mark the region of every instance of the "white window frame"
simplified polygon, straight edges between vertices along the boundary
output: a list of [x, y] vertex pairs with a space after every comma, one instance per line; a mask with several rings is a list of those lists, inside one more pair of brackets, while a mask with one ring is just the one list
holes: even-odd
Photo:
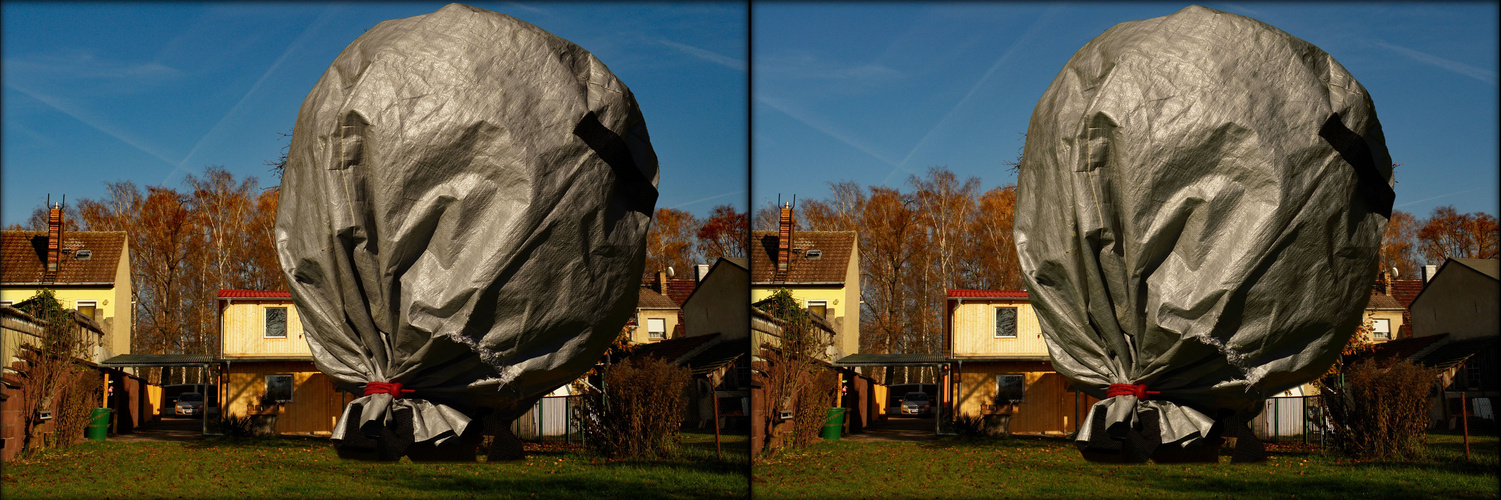
[[666, 339], [666, 318], [647, 318], [647, 334], [649, 340], [661, 340]]
[[280, 379], [284, 377], [287, 381], [288, 390], [286, 395], [286, 399], [275, 399], [279, 403], [292, 403], [294, 398], [295, 390], [295, 377], [290, 374], [267, 374], [265, 377], [265, 393], [269, 395], [272, 389], [272, 382], [273, 378]]
[[90, 300], [81, 300], [76, 302], [75, 300], [74, 309], [82, 313], [81, 308], [87, 306], [93, 308], [94, 314], [90, 318], [96, 321], [101, 319], [97, 317], [99, 314], [99, 308], [98, 301]]
[[828, 320], [829, 313], [828, 300], [806, 300], [807, 310], [810, 312], [814, 312], [814, 307], [821, 307], [824, 311], [818, 314]]
[[[289, 337], [289, 308], [285, 306], [268, 306], [263, 308], [263, 338], [268, 339], [285, 339]], [[282, 312], [282, 335], [278, 336], [271, 335], [269, 322], [271, 317], [270, 312], [274, 309], [280, 309]]]
[[[998, 306], [994, 308], [994, 323], [995, 327], [994, 338], [1001, 339], [1014, 339], [1018, 338], [1018, 331], [1019, 308], [1012, 306]], [[1003, 335], [1001, 331], [1001, 316], [1003, 310], [1011, 310], [1011, 327], [1009, 335]]]
[[1005, 393], [1005, 380], [1009, 378], [1014, 378], [1020, 381], [1021, 393], [1021, 397], [1017, 399], [1008, 399], [1004, 402], [1011, 403], [1021, 403], [1025, 401], [1026, 382], [1026, 378], [1024, 374], [1005, 373], [1007, 374], [997, 374], [996, 379], [996, 395], [997, 403], [1001, 403], [1002, 397]]
[[1372, 338], [1375, 340], [1392, 340], [1392, 334], [1390, 324], [1390, 319], [1382, 318], [1372, 318]]

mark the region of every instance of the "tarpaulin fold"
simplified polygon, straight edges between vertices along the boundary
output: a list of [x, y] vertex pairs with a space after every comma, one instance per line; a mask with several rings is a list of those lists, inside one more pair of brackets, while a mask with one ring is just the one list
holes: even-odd
[[[400, 412], [411, 411], [413, 441], [439, 443], [461, 434], [481, 414], [513, 419], [544, 394], [576, 378], [596, 362], [633, 311], [644, 262], [645, 236], [656, 201], [657, 163], [640, 111], [629, 89], [589, 52], [546, 31], [506, 15], [452, 3], [431, 14], [383, 22], [365, 32], [340, 53], [309, 94], [299, 112], [282, 181], [276, 236], [281, 261], [316, 364], [339, 388], [360, 395], [347, 406], [333, 434], [339, 440], [358, 432], [373, 437]], [[367, 382], [400, 382], [411, 394], [367, 393]]]
[[[1024, 276], [1056, 369], [1098, 399], [1076, 439], [1083, 449], [1119, 446], [1149, 418], [1156, 433], [1141, 446], [1195, 446], [1209, 438], [1251, 436], [1246, 426], [1264, 399], [1318, 377], [1331, 365], [1358, 324], [1377, 268], [1377, 249], [1392, 206], [1392, 166], [1370, 96], [1346, 70], [1319, 48], [1256, 20], [1193, 5], [1169, 16], [1118, 24], [1085, 45], [1068, 61], [1034, 108], [1019, 169], [1015, 235]], [[1159, 393], [1142, 400], [1133, 395], [1105, 396], [1111, 384], [1141, 385]]]

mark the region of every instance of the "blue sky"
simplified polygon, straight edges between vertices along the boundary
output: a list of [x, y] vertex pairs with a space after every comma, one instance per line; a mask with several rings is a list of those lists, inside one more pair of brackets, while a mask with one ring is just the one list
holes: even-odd
[[[3, 49], [3, 122], [3, 167], [0, 214], [4, 226], [23, 221], [52, 194], [54, 202], [65, 193], [69, 200], [104, 197], [104, 182], [130, 180], [139, 185], [180, 186], [185, 173], [200, 174], [207, 165], [221, 165], [238, 175], [255, 175], [266, 188], [278, 182], [264, 163], [278, 157], [304, 98], [337, 54], [365, 30], [384, 20], [414, 16], [438, 10], [445, 3], [308, 4], [294, 3], [20, 3], [6, 2], [0, 10], [0, 45]], [[747, 63], [746, 6], [742, 3], [650, 4], [615, 3], [478, 3], [472, 5], [516, 16], [590, 50], [631, 88], [645, 115], [662, 168], [659, 205], [706, 215], [714, 205], [729, 203], [744, 211], [747, 197], [746, 145]]]
[[[826, 198], [830, 182], [851, 180], [860, 184], [904, 187], [908, 175], [925, 173], [930, 166], [946, 166], [962, 177], [977, 176], [985, 189], [1016, 182], [1006, 163], [1017, 158], [1033, 107], [1067, 60], [1084, 44], [1117, 23], [1169, 15], [1189, 4], [1145, 3], [1030, 4], [977, 2], [946, 4], [888, 3], [766, 3], [753, 6], [753, 205], [758, 208], [782, 198]], [[1350, 71], [1372, 96], [1397, 168], [1396, 208], [1424, 218], [1438, 205], [1454, 205], [1459, 211], [1498, 214], [1497, 6], [1493, 3], [1424, 4], [1280, 3], [1203, 4], [1208, 7], [1253, 17], [1321, 47]]]

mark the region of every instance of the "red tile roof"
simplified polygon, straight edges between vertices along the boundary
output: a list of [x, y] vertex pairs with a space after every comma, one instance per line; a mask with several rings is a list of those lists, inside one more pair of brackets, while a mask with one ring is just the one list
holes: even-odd
[[[46, 265], [47, 233], [34, 231], [0, 231], [0, 283], [12, 285], [19, 284], [106, 284], [114, 286], [120, 258], [127, 243], [127, 235], [123, 232], [84, 231], [65, 231], [62, 240], [63, 253], [55, 276], [48, 276]], [[78, 260], [76, 256], [79, 250], [89, 250], [91, 254], [89, 260]]]
[[1400, 304], [1405, 308], [1409, 307], [1412, 302], [1423, 289], [1423, 283], [1421, 279], [1395, 279], [1393, 282], [1391, 296]]
[[697, 286], [697, 281], [691, 278], [673, 278], [668, 280], [666, 293], [665, 294], [674, 303], [678, 306], [681, 306], [688, 296], [692, 295]]
[[[858, 233], [851, 231], [793, 231], [790, 248], [797, 251], [791, 252], [786, 280], [774, 283], [821, 283], [844, 284], [849, 263], [855, 248]], [[752, 231], [751, 268], [751, 282], [759, 284], [772, 283], [777, 267], [776, 261], [780, 239], [776, 231]], [[821, 250], [821, 255], [815, 259], [807, 259], [808, 250]]]
[[246, 298], [287, 299], [291, 298], [289, 291], [272, 291], [250, 290], [233, 290], [221, 289], [218, 293], [218, 298], [222, 299], [231, 298]]
[[1019, 298], [1024, 299], [1029, 297], [1027, 291], [1002, 290], [978, 290], [956, 289], [947, 289], [947, 298]]

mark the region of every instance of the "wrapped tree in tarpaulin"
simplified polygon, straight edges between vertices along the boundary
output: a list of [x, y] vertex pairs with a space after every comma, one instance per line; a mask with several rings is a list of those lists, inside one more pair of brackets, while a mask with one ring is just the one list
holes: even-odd
[[360, 396], [347, 405], [333, 435], [343, 454], [388, 460], [461, 442], [476, 443], [484, 417], [498, 423], [483, 431], [511, 437], [505, 427], [544, 395], [592, 368], [632, 314], [644, 265], [645, 237], [656, 200], [657, 164], [642, 116], [629, 89], [589, 52], [523, 21], [485, 10], [453, 3], [432, 14], [382, 22], [361, 35], [338, 56], [304, 101], [296, 122], [283, 179], [276, 232], [278, 251], [317, 366], [339, 387]]
[[1377, 267], [1377, 249], [1393, 203], [1392, 167], [1371, 98], [1345, 69], [1321, 49], [1258, 21], [1193, 5], [1167, 17], [1118, 24], [1088, 43], [1070, 59], [1041, 98], [1031, 118], [1019, 174], [1015, 233], [1021, 265], [1055, 368], [1085, 392], [1101, 399], [1082, 423], [1076, 441], [1087, 458], [1105, 460], [1212, 459], [1222, 437], [1238, 437], [1235, 460], [1259, 460], [1263, 450], [1246, 426], [1266, 398], [1318, 377], [1329, 368], [1359, 323]]

